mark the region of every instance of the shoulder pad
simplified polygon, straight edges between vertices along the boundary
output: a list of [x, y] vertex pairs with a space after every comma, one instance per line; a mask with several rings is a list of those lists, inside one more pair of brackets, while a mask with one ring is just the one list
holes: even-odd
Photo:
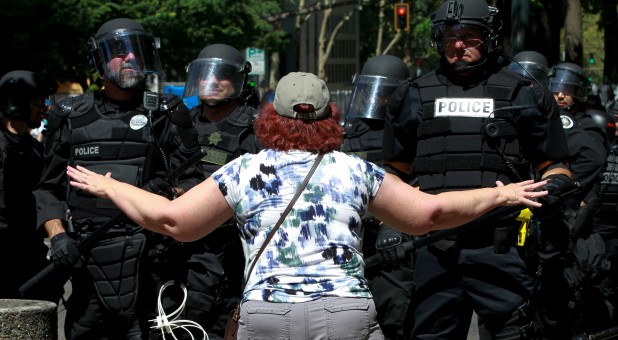
[[182, 99], [176, 95], [171, 93], [163, 93], [165, 94], [160, 94], [160, 111], [167, 111], [172, 109], [182, 102]]
[[67, 97], [59, 101], [48, 113], [47, 119], [48, 123], [46, 129], [48, 134], [55, 132], [61, 124], [63, 119], [66, 117], [77, 117], [87, 113], [91, 110], [94, 104], [94, 92], [87, 92], [82, 95]]
[[347, 125], [345, 129], [346, 134], [345, 138], [352, 138], [360, 136], [369, 131], [369, 126], [364, 122], [360, 119], [352, 119], [351, 121], [346, 124]]
[[69, 117], [75, 117], [80, 116], [89, 112], [92, 108], [94, 104], [94, 93], [89, 91], [81, 95], [66, 98], [62, 103], [63, 110], [68, 111]]
[[257, 114], [258, 110], [252, 107], [244, 105], [246, 106], [240, 106], [234, 109], [227, 118], [228, 123], [235, 126], [242, 127], [248, 127], [252, 125], [254, 118]]
[[[182, 100], [178, 100], [180, 101], [174, 103], [176, 104], [168, 108], [164, 111], [167, 111], [171, 120], [173, 124], [183, 128], [188, 128], [193, 126], [191, 110], [189, 110]], [[163, 110], [163, 103], [160, 108]]]
[[510, 70], [507, 68], [501, 68], [499, 72], [492, 74], [488, 79], [487, 85], [501, 86], [503, 87], [507, 86], [517, 88], [515, 87], [527, 86], [531, 84], [531, 81]]
[[79, 116], [86, 113], [90, 111], [94, 103], [94, 94], [91, 92], [87, 92], [81, 95], [66, 97], [61, 100], [49, 111], [49, 115], [55, 115], [60, 117], [69, 116]]
[[417, 87], [424, 87], [439, 86], [443, 85], [438, 78], [435, 70], [434, 70], [413, 80], [412, 84]]
[[71, 117], [78, 117], [87, 113], [91, 110], [94, 105], [94, 93], [89, 91], [81, 95], [71, 97], [67, 97], [62, 100], [56, 105], [60, 110], [54, 113], [62, 117], [67, 115]]

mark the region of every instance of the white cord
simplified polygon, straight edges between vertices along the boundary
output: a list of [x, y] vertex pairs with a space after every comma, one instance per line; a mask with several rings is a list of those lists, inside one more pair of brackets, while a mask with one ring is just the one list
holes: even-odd
[[158, 314], [157, 319], [148, 320], [156, 324], [150, 328], [161, 329], [161, 334], [164, 340], [166, 339], [166, 333], [171, 335], [173, 339], [178, 340], [174, 334], [174, 330], [181, 329], [188, 333], [190, 335], [192, 340], [196, 340], [195, 339], [189, 328], [197, 328], [203, 332], [203, 340], [210, 340], [205, 330], [196, 322], [189, 320], [175, 320], [184, 309], [187, 298], [187, 289], [181, 282], [180, 286], [183, 291], [184, 295], [182, 303], [174, 312], [169, 315], [166, 314], [161, 302], [162, 300], [163, 291], [168, 287], [176, 283], [172, 280], [165, 283], [160, 289], [157, 302]]

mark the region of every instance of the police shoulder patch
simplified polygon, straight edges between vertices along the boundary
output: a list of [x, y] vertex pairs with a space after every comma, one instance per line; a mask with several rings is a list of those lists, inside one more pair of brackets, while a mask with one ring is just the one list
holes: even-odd
[[574, 122], [572, 118], [568, 116], [564, 115], [561, 115], [561, 119], [562, 125], [564, 129], [569, 129], [573, 127], [574, 126]]

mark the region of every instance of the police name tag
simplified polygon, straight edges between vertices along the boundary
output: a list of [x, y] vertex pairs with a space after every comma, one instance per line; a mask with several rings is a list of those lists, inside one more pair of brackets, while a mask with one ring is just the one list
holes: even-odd
[[434, 117], [441, 117], [456, 116], [465, 117], [476, 117], [487, 118], [494, 110], [494, 101], [490, 98], [438, 98], [435, 102], [435, 110]]

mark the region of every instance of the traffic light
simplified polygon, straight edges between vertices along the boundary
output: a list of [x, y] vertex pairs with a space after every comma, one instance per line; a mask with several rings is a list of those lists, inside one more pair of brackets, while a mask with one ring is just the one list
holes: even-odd
[[394, 9], [394, 21], [395, 31], [399, 32], [402, 31], [409, 31], [410, 27], [410, 23], [409, 4], [405, 3], [396, 3]]
[[589, 64], [595, 64], [595, 60], [594, 55], [595, 54], [591, 53], [589, 55]]

